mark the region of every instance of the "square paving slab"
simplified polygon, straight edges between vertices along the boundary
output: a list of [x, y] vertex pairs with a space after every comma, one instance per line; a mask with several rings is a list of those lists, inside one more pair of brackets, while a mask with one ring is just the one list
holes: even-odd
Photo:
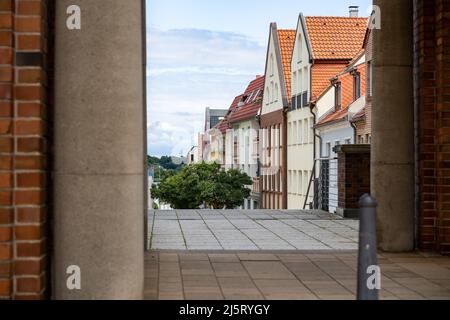
[[357, 250], [358, 233], [359, 221], [355, 220], [344, 219], [338, 216], [319, 211], [282, 210], [150, 210], [148, 217], [148, 232], [147, 247], [152, 250], [290, 250]]

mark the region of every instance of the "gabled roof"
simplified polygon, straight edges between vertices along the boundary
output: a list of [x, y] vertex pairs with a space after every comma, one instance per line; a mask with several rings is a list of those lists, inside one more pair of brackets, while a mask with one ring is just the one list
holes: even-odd
[[240, 100], [242, 99], [243, 95], [243, 94], [240, 95], [235, 97], [232, 103], [229, 108], [226, 116], [218, 123], [212, 128], [217, 129], [218, 129], [223, 133], [225, 133], [227, 129], [230, 129], [231, 127], [230, 123], [228, 119], [228, 118], [232, 112], [236, 109]]
[[318, 60], [351, 60], [361, 50], [367, 30], [367, 24], [368, 18], [334, 17], [306, 17], [307, 30], [311, 44], [312, 49], [313, 59]]
[[277, 29], [281, 57], [282, 67], [286, 88], [287, 97], [291, 97], [291, 62], [295, 41], [296, 30], [284, 29]]
[[[243, 94], [238, 97], [242, 97], [238, 102], [236, 107], [230, 112], [227, 118], [230, 123], [234, 123], [238, 122], [255, 117], [260, 109], [262, 105], [262, 97], [264, 90], [264, 86], [265, 76], [258, 76], [255, 80], [251, 81]], [[239, 101], [243, 100], [244, 97], [250, 100], [239, 105]]]

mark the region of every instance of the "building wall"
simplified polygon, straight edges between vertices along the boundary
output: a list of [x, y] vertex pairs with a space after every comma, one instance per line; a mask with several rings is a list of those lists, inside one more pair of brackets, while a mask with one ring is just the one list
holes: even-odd
[[261, 207], [265, 209], [287, 209], [287, 183], [286, 178], [287, 174], [286, 165], [286, 147], [287, 142], [285, 113], [281, 108], [280, 110], [261, 116], [261, 133], [260, 137], [261, 151], [260, 159], [261, 163]]
[[48, 200], [51, 191], [48, 187], [50, 160], [48, 153], [50, 149], [51, 106], [52, 60], [52, 24], [53, 1], [39, 0], [33, 1], [11, 0], [1, 0], [0, 5], [0, 299], [40, 299], [48, 297], [50, 256], [49, 251], [50, 244], [49, 231], [50, 212]]
[[330, 86], [321, 96], [317, 101], [315, 109], [316, 115], [317, 113], [317, 118], [319, 119], [325, 115], [328, 111], [334, 107], [335, 101], [335, 96], [334, 89], [330, 84]]
[[418, 115], [418, 140], [416, 144], [419, 153], [417, 175], [419, 196], [419, 239], [418, 244], [420, 249], [437, 251], [446, 254], [450, 254], [450, 199], [448, 195], [450, 191], [450, 152], [450, 90], [448, 85], [450, 81], [450, 26], [448, 19], [450, 12], [450, 2], [443, 0], [435, 0], [431, 1], [415, 0], [414, 30], [415, 36], [415, 98]]
[[[254, 118], [249, 120], [233, 123], [233, 131], [231, 132], [234, 136], [234, 141], [237, 141], [237, 145], [235, 149], [237, 153], [234, 158], [232, 167], [240, 170], [250, 176], [254, 180], [258, 178], [258, 147], [259, 149], [258, 139], [259, 122]], [[247, 187], [252, 189], [251, 196], [247, 199], [245, 199], [242, 208], [246, 210], [259, 207], [259, 201], [260, 197], [259, 193], [253, 192], [253, 185]]]
[[[308, 106], [303, 108], [293, 109], [287, 113], [287, 181], [287, 205], [288, 209], [303, 209], [308, 189], [308, 185], [312, 172], [314, 152], [314, 142], [313, 133], [314, 119]], [[309, 50], [300, 16], [299, 20], [291, 63], [291, 98], [307, 92], [308, 94], [308, 103], [310, 96], [310, 69], [311, 67]], [[313, 201], [314, 186], [312, 184], [310, 190], [308, 197], [308, 203]]]
[[372, 114], [372, 71], [369, 69], [372, 68], [373, 42], [373, 32], [369, 32], [366, 48], [366, 95], [365, 114], [364, 118], [355, 122], [357, 129], [357, 143], [364, 144], [369, 144], [371, 140], [371, 134], [372, 128], [371, 124]]
[[277, 32], [271, 27], [269, 42], [268, 47], [267, 63], [265, 75], [264, 93], [263, 98], [262, 110], [261, 114], [264, 115], [273, 112], [277, 110], [283, 109], [282, 89], [281, 80], [283, 76], [280, 70], [282, 70], [282, 66], [278, 65], [282, 62], [278, 60], [278, 56], [276, 51], [279, 50], [276, 43], [277, 39]]
[[[310, 112], [309, 108], [303, 108], [295, 111], [287, 112], [287, 177], [288, 181], [287, 185], [288, 199], [288, 209], [303, 209], [307, 192], [309, 180], [312, 174], [314, 150], [314, 140], [313, 133], [314, 119]], [[314, 185], [312, 184], [309, 193], [307, 203], [313, 201]]]
[[[346, 121], [339, 124], [320, 128], [319, 133], [321, 140], [321, 153], [323, 158], [336, 159], [338, 154], [332, 150], [338, 144], [343, 145], [348, 143], [353, 144], [354, 142], [354, 132], [348, 121]], [[330, 160], [330, 174], [329, 197], [329, 212], [335, 213], [338, 207], [338, 162], [335, 160]]]

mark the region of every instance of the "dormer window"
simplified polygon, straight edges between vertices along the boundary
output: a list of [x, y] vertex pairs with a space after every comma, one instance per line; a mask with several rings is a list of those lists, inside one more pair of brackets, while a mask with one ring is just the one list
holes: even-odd
[[353, 85], [354, 101], [355, 101], [361, 97], [361, 76], [359, 71], [355, 70], [350, 73], [353, 75]]
[[341, 83], [337, 78], [333, 78], [332, 81], [332, 85], [334, 86], [335, 90], [335, 109], [336, 111], [341, 109], [342, 101], [342, 87]]

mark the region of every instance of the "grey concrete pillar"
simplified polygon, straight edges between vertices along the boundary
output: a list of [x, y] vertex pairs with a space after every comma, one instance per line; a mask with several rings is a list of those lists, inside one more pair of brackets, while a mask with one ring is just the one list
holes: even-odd
[[407, 0], [375, 0], [374, 4], [381, 8], [381, 30], [374, 30], [374, 41], [373, 64], [374, 68], [372, 121], [371, 184], [372, 194], [378, 202], [378, 240], [380, 249], [395, 252], [412, 250], [414, 246], [414, 120], [413, 83], [413, 1]]
[[[143, 297], [144, 269], [144, 173], [145, 139], [144, 110], [142, 14], [144, 10], [141, 0], [57, 0], [56, 5], [54, 148], [54, 218], [53, 297], [57, 299], [139, 299]], [[81, 30], [69, 30], [66, 25], [67, 9], [71, 5], [78, 5], [81, 10]], [[81, 272], [81, 289], [70, 290], [67, 285], [67, 268], [74, 265], [79, 267]], [[73, 276], [69, 282], [76, 285]]]

